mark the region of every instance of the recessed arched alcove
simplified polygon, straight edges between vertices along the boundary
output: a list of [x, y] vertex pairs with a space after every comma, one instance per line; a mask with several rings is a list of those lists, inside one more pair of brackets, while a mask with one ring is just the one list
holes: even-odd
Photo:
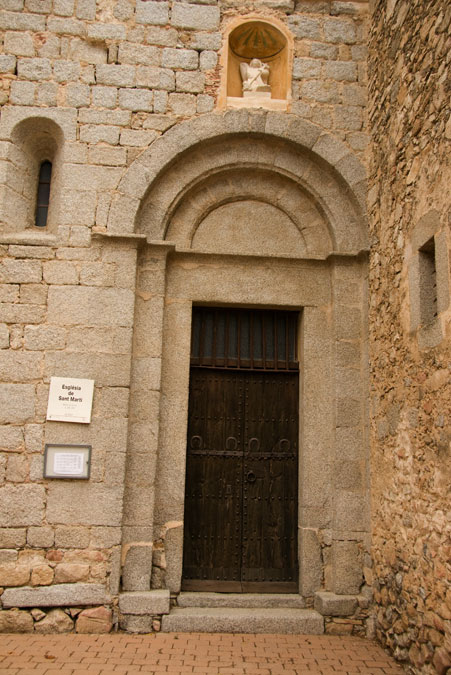
[[[226, 44], [222, 57], [223, 74], [219, 102], [219, 107], [259, 107], [273, 109], [286, 109], [291, 97], [291, 67], [293, 51], [291, 35], [284, 25], [275, 18], [269, 18], [256, 15], [251, 15], [238, 18], [229, 25], [225, 38]], [[266, 95], [254, 98], [251, 92], [244, 92], [243, 87], [243, 76], [241, 71], [242, 65], [249, 65], [255, 58], [268, 69], [269, 73], [268, 83], [270, 90]]]
[[5, 189], [8, 195], [3, 213], [7, 231], [21, 231], [25, 229], [34, 227], [39, 174], [42, 163], [46, 162], [52, 164], [52, 181], [50, 193], [50, 202], [48, 212], [47, 229], [52, 229], [52, 225], [56, 224], [58, 209], [58, 199], [60, 192], [58, 185], [61, 173], [62, 152], [64, 137], [61, 127], [53, 120], [45, 117], [33, 116], [22, 120], [13, 128], [8, 146], [7, 160], [5, 176]]

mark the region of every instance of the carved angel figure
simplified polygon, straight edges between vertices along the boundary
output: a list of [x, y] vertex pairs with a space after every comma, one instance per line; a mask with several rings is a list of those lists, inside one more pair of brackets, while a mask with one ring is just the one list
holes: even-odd
[[243, 62], [240, 65], [240, 72], [243, 83], [243, 95], [247, 92], [257, 94], [261, 92], [270, 92], [272, 87], [268, 84], [269, 72], [269, 66], [258, 59], [254, 58], [249, 63]]

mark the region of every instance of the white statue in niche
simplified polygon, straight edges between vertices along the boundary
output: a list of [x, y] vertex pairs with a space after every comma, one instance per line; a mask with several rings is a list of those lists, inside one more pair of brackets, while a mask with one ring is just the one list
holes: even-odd
[[240, 72], [243, 83], [243, 97], [263, 97], [267, 98], [271, 96], [271, 88], [268, 83], [269, 75], [269, 66], [261, 61], [260, 59], [255, 58], [250, 61], [249, 64], [245, 62], [240, 63]]

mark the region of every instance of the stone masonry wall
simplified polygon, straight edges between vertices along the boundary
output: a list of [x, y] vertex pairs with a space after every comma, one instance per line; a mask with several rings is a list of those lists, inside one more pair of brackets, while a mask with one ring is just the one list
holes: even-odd
[[[374, 585], [376, 635], [412, 673], [445, 675], [451, 665], [450, 517], [449, 506], [450, 466], [451, 353], [450, 275], [450, 205], [449, 201], [451, 121], [449, 117], [449, 38], [451, 6], [444, 0], [398, 2], [391, 0], [374, 2], [370, 47], [370, 124], [372, 136], [369, 200], [372, 249], [370, 272], [370, 354], [371, 372], [373, 569], [367, 572]], [[420, 266], [435, 256], [435, 291], [423, 297], [432, 270]]]
[[[110, 240], [92, 236], [105, 230], [111, 201], [126, 169], [141, 152], [179, 121], [215, 110], [221, 75], [219, 64], [223, 32], [236, 15], [254, 13], [281, 20], [294, 35], [292, 113], [334, 133], [362, 158], [366, 147], [366, 3], [329, 0], [261, 0], [249, 3], [236, 0], [161, 1], [147, 0], [0, 0], [0, 105], [0, 378], [0, 598], [12, 590], [56, 586], [68, 588], [65, 598], [54, 602], [72, 609], [72, 619], [82, 606], [110, 604], [119, 591], [121, 527], [135, 295], [136, 242], [125, 239]], [[90, 425], [45, 422], [49, 380], [52, 375], [95, 378], [93, 418]], [[44, 443], [91, 443], [94, 449], [90, 481], [47, 481], [42, 478]], [[43, 231], [33, 227], [32, 216], [36, 187], [36, 162], [45, 159], [47, 140], [55, 158], [50, 223]], [[11, 630], [13, 599], [5, 601], [0, 629]], [[88, 585], [99, 601], [86, 601]], [[34, 630], [30, 619], [21, 619], [26, 629]], [[32, 619], [40, 623], [46, 616], [37, 613]], [[74, 625], [59, 617], [68, 630]], [[79, 595], [73, 595], [73, 585], [78, 585]], [[22, 598], [24, 608], [33, 601]]]

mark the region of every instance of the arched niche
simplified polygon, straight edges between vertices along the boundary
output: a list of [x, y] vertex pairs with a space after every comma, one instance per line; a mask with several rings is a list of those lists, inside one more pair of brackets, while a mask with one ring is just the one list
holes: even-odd
[[23, 119], [13, 128], [8, 146], [5, 176], [3, 187], [5, 197], [3, 201], [1, 217], [6, 231], [17, 232], [27, 229], [34, 228], [39, 173], [42, 162], [50, 162], [52, 166], [52, 174], [47, 225], [44, 229], [48, 231], [56, 227], [58, 210], [58, 198], [60, 191], [58, 184], [60, 179], [64, 136], [62, 129], [56, 122], [48, 118], [36, 116]]
[[[230, 25], [226, 38], [226, 47], [223, 52], [222, 62], [223, 68], [223, 78], [219, 102], [219, 107], [229, 107], [233, 108], [248, 107], [258, 107], [281, 110], [286, 110], [291, 97], [291, 72], [293, 48], [292, 36], [281, 23], [274, 19], [269, 19], [258, 16], [241, 17]], [[240, 64], [244, 63], [249, 64], [254, 59], [258, 59], [269, 67], [269, 84], [271, 88], [271, 92], [268, 98], [249, 97], [245, 98], [243, 94], [242, 77], [240, 73]]]

